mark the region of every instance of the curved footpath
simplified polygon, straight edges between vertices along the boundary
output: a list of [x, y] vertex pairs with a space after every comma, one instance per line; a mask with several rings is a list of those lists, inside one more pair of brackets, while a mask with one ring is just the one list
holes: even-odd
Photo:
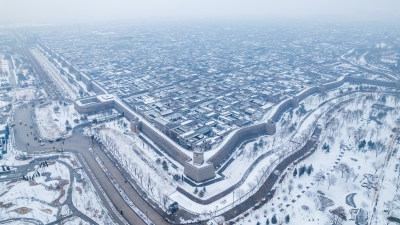
[[[115, 207], [119, 211], [123, 210], [123, 217], [131, 224], [147, 224], [130, 208], [118, 192], [118, 191], [105, 174], [98, 163], [88, 150], [91, 146], [95, 152], [102, 160], [102, 162], [117, 181], [119, 185], [140, 210], [148, 216], [153, 223], [158, 224], [169, 224], [162, 215], [161, 215], [145, 200], [138, 193], [129, 183], [125, 183], [126, 177], [117, 167], [98, 145], [92, 143], [90, 139], [80, 134], [75, 134], [66, 140], [63, 147], [68, 151], [75, 153], [82, 165], [84, 163], [77, 153], [81, 153], [83, 157], [97, 178], [106, 194], [111, 200]], [[14, 121], [22, 120], [22, 124], [17, 124], [15, 128], [15, 144], [19, 149], [28, 151], [28, 153], [41, 152], [45, 150], [51, 150], [53, 146], [60, 149], [61, 145], [58, 141], [41, 147], [33, 138], [29, 133], [34, 131], [29, 127], [34, 127], [29, 114], [31, 105], [29, 105], [16, 111]], [[278, 178], [276, 175], [272, 174], [256, 193], [251, 197], [232, 209], [222, 214], [227, 220], [233, 218], [254, 205], [261, 196], [265, 197], [266, 190], [271, 190]], [[294, 161], [293, 157], [300, 157], [305, 151], [310, 150], [309, 141], [302, 149], [295, 153], [295, 156], [290, 156], [283, 161], [277, 167], [278, 169], [285, 168], [284, 161], [288, 165]], [[94, 185], [97, 192], [112, 216], [120, 224], [124, 224], [113, 211], [98, 187]], [[95, 183], [89, 172], [84, 168], [92, 182]], [[179, 218], [174, 217], [175, 221], [179, 221]], [[307, 149], [303, 149], [307, 146]]]
[[72, 213], [72, 214], [66, 217], [60, 218], [53, 222], [48, 224], [48, 225], [52, 224], [56, 224], [60, 223], [64, 220], [68, 218], [73, 216], [77, 216], [85, 221], [91, 223], [89, 224], [94, 224], [98, 225], [98, 223], [97, 223], [89, 217], [78, 210], [74, 205], [72, 201], [72, 190], [73, 184], [75, 177], [73, 172], [73, 168], [68, 164], [62, 161], [58, 160], [56, 161], [66, 166], [68, 168], [70, 176], [69, 181], [70, 179], [69, 189], [68, 187], [67, 195], [67, 199], [61, 204], [67, 204], [70, 209], [71, 209]]
[[[92, 146], [88, 138], [86, 138], [81, 135], [73, 135], [73, 136], [65, 140], [63, 148], [75, 154], [82, 165], [83, 161], [77, 153], [81, 153], [83, 157], [101, 185], [106, 194], [107, 195], [118, 212], [123, 211], [123, 217], [131, 224], [146, 224], [126, 203], [103, 171], [98, 163], [87, 149]], [[40, 146], [37, 141], [35, 141], [30, 133], [34, 130], [29, 128], [34, 126], [29, 115], [31, 106], [30, 104], [21, 108], [14, 113], [14, 121], [18, 122], [21, 119], [22, 124], [17, 123], [14, 128], [15, 145], [18, 149], [32, 153], [39, 153], [45, 151], [52, 150], [53, 146], [60, 149], [61, 145], [58, 141], [52, 144], [46, 143], [46, 146]], [[102, 158], [104, 164], [119, 183], [121, 187], [135, 203], [138, 208], [143, 212], [147, 214], [151, 221], [158, 225], [159, 224], [168, 224], [168, 222], [157, 213], [148, 203], [144, 201], [134, 189], [124, 183], [125, 179], [121, 173], [103, 152], [98, 147], [94, 146], [93, 150]], [[88, 170], [84, 167], [83, 167], [88, 175], [102, 201], [116, 222], [120, 224], [124, 224], [113, 211], [107, 202], [100, 189], [96, 185]]]
[[[73, 169], [70, 165], [63, 161], [59, 160], [60, 157], [64, 157], [62, 155], [58, 155], [46, 156], [44, 153], [42, 156], [34, 159], [29, 162], [29, 168], [25, 165], [15, 166], [16, 169], [20, 168], [25, 171], [34, 170], [34, 166], [41, 162], [46, 161], [50, 161], [54, 160], [64, 165], [68, 168], [69, 172], [69, 178], [68, 189], [66, 193], [66, 199], [59, 205], [54, 204], [46, 202], [42, 200], [32, 197], [22, 197], [28, 199], [40, 202], [40, 203], [48, 205], [52, 207], [58, 208], [57, 214], [56, 216], [56, 220], [47, 224], [58, 224], [63, 221], [72, 217], [76, 216], [87, 222], [91, 224], [97, 225], [98, 223], [83, 213], [73, 205], [72, 196], [73, 183], [75, 178], [74, 174]], [[6, 220], [0, 221], [0, 223], [4, 223], [14, 221], [32, 221], [38, 224], [43, 224], [42, 222], [34, 218], [11, 218]], [[65, 206], [64, 205], [68, 206], [72, 213], [64, 217], [60, 217], [60, 212], [61, 206]]]
[[[254, 206], [259, 203], [263, 204], [267, 203], [269, 199], [263, 200], [268, 197], [272, 198], [275, 192], [274, 185], [278, 182], [282, 181], [278, 179], [285, 176], [285, 171], [291, 164], [296, 164], [305, 159], [314, 153], [317, 147], [317, 143], [319, 139], [322, 129], [315, 124], [315, 126], [311, 137], [301, 149], [291, 154], [279, 163], [261, 186], [252, 196], [245, 200], [241, 203], [237, 205], [233, 208], [221, 214], [227, 221], [233, 219], [242, 213], [246, 211]], [[324, 114], [328, 113], [334, 110], [340, 109], [344, 105], [352, 100], [345, 100], [340, 102], [331, 108], [329, 111], [322, 114], [317, 118], [320, 118]]]
[[[249, 175], [257, 165], [260, 162], [266, 157], [274, 153], [278, 149], [282, 148], [284, 144], [279, 146], [278, 146], [263, 154], [258, 157], [245, 172], [241, 179], [238, 182], [231, 186], [226, 188], [226, 189], [218, 194], [211, 197], [207, 199], [202, 199], [194, 196], [182, 188], [178, 186], [177, 190], [191, 200], [199, 204], [206, 205], [218, 200], [227, 195], [237, 188], [242, 185]], [[356, 90], [358, 91], [353, 91], [347, 92], [341, 95], [330, 98], [321, 103], [314, 109], [308, 112], [307, 116], [301, 121], [295, 132], [291, 136], [288, 141], [289, 143], [293, 138], [301, 127], [304, 121], [318, 109], [328, 103], [332, 101], [352, 94], [359, 93], [391, 93], [391, 94], [395, 93], [400, 94], [400, 92], [380, 91], [360, 90]], [[232, 156], [235, 151], [238, 150], [237, 149], [232, 152]]]

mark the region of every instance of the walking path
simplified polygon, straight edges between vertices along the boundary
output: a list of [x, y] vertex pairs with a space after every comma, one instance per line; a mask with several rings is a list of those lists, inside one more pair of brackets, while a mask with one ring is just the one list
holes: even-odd
[[[98, 163], [89, 152], [88, 149], [90, 145], [89, 139], [79, 135], [74, 135], [64, 141], [64, 149], [75, 154], [82, 165], [88, 165], [88, 167], [83, 167], [89, 178], [93, 184], [97, 184], [91, 175], [95, 175], [97, 182], [101, 186], [95, 185], [94, 186], [97, 192], [106, 207], [115, 221], [119, 224], [126, 224], [117, 215], [112, 208], [115, 207], [118, 212], [123, 211], [123, 216], [129, 224], [145, 224], [139, 216], [133, 211], [129, 207], [104, 173]], [[45, 146], [40, 146], [31, 136], [27, 137], [26, 134], [29, 130], [30, 125], [32, 125], [29, 114], [30, 114], [30, 104], [26, 107], [20, 108], [15, 114], [14, 121], [22, 120], [22, 125], [18, 124], [13, 128], [15, 140], [15, 145], [18, 149], [25, 150], [30, 154], [53, 151], [51, 143]], [[150, 216], [154, 217], [158, 216], [160, 223], [156, 224], [167, 224], [160, 221], [165, 221], [158, 213], [152, 210], [150, 206], [146, 207], [145, 201], [140, 207], [148, 210]], [[107, 166], [114, 167], [110, 161], [107, 161]], [[96, 151], [101, 151], [97, 148], [92, 148]], [[105, 196], [111, 200], [111, 202], [107, 201]], [[54, 146], [59, 143], [53, 142]], [[24, 126], [25, 122], [29, 125]], [[88, 169], [94, 172], [90, 173]], [[26, 146], [29, 142], [29, 147]], [[106, 161], [109, 158], [105, 157]], [[112, 174], [117, 170], [115, 169]]]
[[[127, 176], [126, 172], [122, 171], [115, 163], [97, 144], [93, 145], [90, 141], [81, 134], [76, 133], [65, 141], [64, 147], [66, 151], [72, 152], [78, 156], [79, 161], [83, 164], [88, 166], [84, 168], [92, 182], [98, 185], [93, 185], [113, 217], [119, 224], [125, 224], [114, 210], [123, 212], [123, 217], [131, 224], [144, 224], [150, 221], [156, 224], [170, 224], [165, 218], [168, 217], [152, 207], [152, 205], [148, 203], [148, 199], [144, 199], [142, 195], [134, 187], [131, 182], [125, 183]], [[224, 214], [233, 216], [232, 212], [238, 213], [246, 207], [253, 206], [256, 202], [252, 204], [254, 200], [261, 196], [265, 196], [265, 191], [275, 183], [279, 176], [274, 173], [272, 173], [257, 192], [250, 198]], [[51, 149], [50, 146], [45, 147], [37, 145], [38, 143], [25, 137], [26, 131], [21, 131], [25, 128], [21, 128], [15, 133], [17, 148], [25, 150], [26, 147], [28, 153], [35, 152], [40, 152], [46, 149]], [[289, 165], [291, 160], [298, 159], [304, 154], [312, 150], [312, 146], [307, 146], [314, 143], [310, 140], [302, 149], [294, 153], [277, 165], [276, 169], [284, 169], [285, 164]], [[108, 170], [109, 174], [99, 165], [98, 161], [88, 149], [91, 144], [94, 153], [102, 160], [102, 164]], [[19, 113], [22, 114], [21, 120], [25, 121], [24, 123], [31, 123], [29, 115], [24, 117], [24, 113]], [[135, 203], [138, 210], [134, 210], [129, 201], [127, 201], [126, 196]], [[112, 204], [106, 200], [111, 200]], [[19, 120], [16, 115], [16, 121]], [[317, 127], [314, 131], [316, 133]]]

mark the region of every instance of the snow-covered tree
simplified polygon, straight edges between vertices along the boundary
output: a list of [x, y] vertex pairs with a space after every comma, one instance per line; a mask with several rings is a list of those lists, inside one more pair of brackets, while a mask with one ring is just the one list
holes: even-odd
[[294, 188], [292, 184], [290, 184], [289, 183], [288, 188], [289, 196], [290, 194], [293, 189]]
[[331, 185], [335, 185], [337, 180], [336, 181], [336, 177], [332, 174], [329, 174], [328, 177], [328, 191]]
[[317, 184], [318, 185], [322, 184], [325, 180], [326, 178], [323, 172], [321, 171], [318, 172], [318, 173], [314, 175], [314, 179]]
[[277, 222], [276, 214], [274, 214], [271, 219], [271, 223], [273, 224], [277, 224], [278, 220]]
[[333, 225], [337, 225], [342, 224], [342, 221], [347, 221], [347, 218], [345, 209], [341, 206], [340, 206], [337, 208], [329, 211], [330, 213], [330, 221]]
[[312, 164], [310, 164], [306, 171], [309, 176], [312, 172], [313, 170]]
[[373, 167], [375, 171], [375, 175], [379, 169], [383, 167], [383, 163], [380, 161], [376, 161], [372, 163], [372, 167]]
[[375, 144], [375, 148], [374, 148], [376, 155], [376, 157], [382, 153], [386, 151], [386, 146], [381, 142], [383, 141], [377, 141]]
[[341, 176], [343, 179], [344, 174], [349, 172], [349, 170], [350, 170], [348, 165], [344, 163], [340, 163], [337, 167], [337, 170], [341, 172]]

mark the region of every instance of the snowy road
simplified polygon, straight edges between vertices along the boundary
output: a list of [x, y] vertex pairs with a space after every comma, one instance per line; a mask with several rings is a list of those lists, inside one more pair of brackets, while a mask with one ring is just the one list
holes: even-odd
[[[104, 190], [118, 211], [123, 211], [124, 218], [131, 224], [145, 224], [129, 206], [127, 205], [101, 168], [97, 162], [87, 149], [91, 146], [91, 142], [86, 138], [81, 135], [74, 135], [65, 141], [63, 147], [68, 151], [75, 153], [82, 153], [82, 155]], [[14, 128], [15, 134], [15, 143], [18, 148], [23, 151], [27, 150], [29, 153], [52, 150], [53, 146], [58, 149], [61, 145], [58, 141], [51, 144], [48, 143], [44, 146], [40, 146], [38, 142], [33, 139], [33, 135], [30, 134], [31, 130], [29, 126], [33, 126], [30, 115], [31, 105], [26, 106], [16, 111], [14, 121], [21, 121], [22, 124], [17, 123]], [[162, 217], [144, 200], [140, 196], [133, 187], [129, 186], [124, 183], [125, 179], [123, 175], [98, 146], [92, 146], [94, 150], [102, 159], [107, 168], [118, 182], [131, 199], [131, 200], [137, 204], [141, 211], [146, 213], [151, 220], [156, 224], [168, 224], [168, 222]], [[119, 224], [123, 224], [114, 213], [99, 189], [96, 185], [95, 188], [101, 199], [113, 217]], [[94, 184], [93, 179], [90, 175], [89, 177]], [[89, 175], [88, 171], [85, 172]]]

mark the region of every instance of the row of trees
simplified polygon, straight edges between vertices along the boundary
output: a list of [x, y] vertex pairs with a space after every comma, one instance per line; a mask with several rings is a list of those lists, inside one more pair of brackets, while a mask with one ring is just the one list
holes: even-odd
[[203, 197], [206, 191], [206, 187], [204, 186], [199, 192], [199, 190], [196, 186], [196, 189], [195, 187], [194, 194], [198, 194], [199, 197]]
[[99, 136], [102, 142], [110, 152], [112, 152], [116, 158], [119, 158], [124, 166], [130, 171], [133, 171], [133, 176], [139, 185], [140, 184], [147, 192], [147, 193], [152, 195], [155, 200], [158, 193], [158, 198], [161, 203], [165, 208], [169, 198], [165, 196], [160, 189], [154, 190], [156, 186], [156, 182], [152, 178], [150, 173], [145, 173], [140, 166], [138, 166], [136, 162], [128, 161], [126, 154], [125, 154], [118, 150], [117, 144], [113, 138], [109, 136], [104, 134]]
[[296, 177], [298, 173], [299, 177], [299, 178], [306, 173], [310, 176], [313, 171], [313, 167], [311, 163], [308, 167], [306, 165], [302, 165], [299, 169], [298, 171], [296, 167], [294, 171], [293, 172], [293, 176]]
[[[274, 224], [278, 224], [278, 219], [277, 218], [276, 214], [274, 214], [271, 218], [271, 219], [270, 221], [268, 217], [265, 224], [267, 225]], [[287, 225], [290, 221], [290, 216], [288, 215], [287, 214], [284, 218], [284, 221]], [[261, 223], [259, 222], [257, 222], [257, 225], [261, 225]], [[284, 222], [280, 222], [279, 224], [281, 224]]]

